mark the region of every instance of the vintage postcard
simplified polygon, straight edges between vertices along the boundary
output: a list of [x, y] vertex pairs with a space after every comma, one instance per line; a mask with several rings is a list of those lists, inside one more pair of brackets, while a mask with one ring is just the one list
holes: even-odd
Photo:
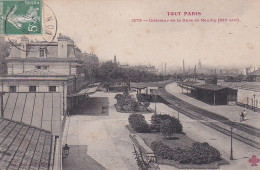
[[260, 169], [260, 31], [260, 1], [256, 0], [87, 0], [0, 0], [0, 170], [28, 169], [51, 170], [166, 170], [181, 169], [225, 169], [229, 170], [246, 169]]

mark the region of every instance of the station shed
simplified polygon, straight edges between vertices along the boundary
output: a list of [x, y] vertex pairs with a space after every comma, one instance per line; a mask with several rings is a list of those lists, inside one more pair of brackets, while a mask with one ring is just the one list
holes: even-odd
[[237, 100], [237, 90], [231, 88], [213, 84], [199, 83], [198, 83], [191, 81], [187, 81], [189, 82], [184, 82], [180, 84], [180, 87], [187, 90], [187, 93], [190, 92], [191, 96], [199, 100], [212, 105], [226, 105], [235, 104]]
[[149, 82], [135, 83], [131, 82], [130, 85], [131, 89], [133, 89], [137, 90], [137, 94], [146, 93], [144, 94], [152, 95], [155, 93], [153, 92], [163, 88], [165, 86], [165, 82]]

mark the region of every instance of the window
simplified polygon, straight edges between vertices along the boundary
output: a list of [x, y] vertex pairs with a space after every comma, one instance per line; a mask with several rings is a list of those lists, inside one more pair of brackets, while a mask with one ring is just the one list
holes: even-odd
[[40, 58], [46, 57], [44, 55], [44, 49], [40, 49]]
[[56, 86], [49, 86], [49, 92], [56, 92]]
[[29, 86], [29, 92], [36, 92], [36, 86]]
[[39, 65], [41, 66], [37, 65], [34, 67], [37, 69], [47, 70], [49, 66], [45, 65]]
[[16, 86], [10, 86], [9, 88], [9, 92], [16, 92]]

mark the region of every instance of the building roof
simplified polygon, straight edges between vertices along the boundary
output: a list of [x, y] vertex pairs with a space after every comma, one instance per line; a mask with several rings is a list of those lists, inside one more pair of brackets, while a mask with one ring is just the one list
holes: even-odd
[[3, 112], [4, 118], [15, 121], [24, 123], [28, 125], [43, 129], [50, 132], [55, 135], [59, 135], [60, 128], [61, 124], [62, 107], [62, 94], [58, 93], [59, 92], [53, 93], [45, 92], [47, 93], [4, 93], [3, 99], [4, 113]]
[[250, 74], [250, 75], [259, 76], [260, 76], [260, 69], [256, 70], [251, 73]]
[[69, 97], [73, 97], [87, 95], [88, 93], [88, 95], [92, 94], [96, 92], [99, 86], [99, 83], [95, 83], [95, 84], [90, 85], [87, 87], [83, 89], [77, 93], [71, 94], [66, 96]]
[[32, 57], [30, 58], [26, 58], [12, 57], [8, 57], [4, 59], [8, 62], [72, 62], [76, 63], [75, 62], [80, 64], [83, 62], [81, 61], [77, 58], [57, 58], [53, 57], [41, 58]]
[[199, 89], [209, 90], [212, 91], [216, 91], [228, 88], [223, 86], [212, 84], [210, 84], [198, 82], [192, 81], [184, 81], [186, 82], [182, 82], [182, 84], [187, 86]]
[[52, 138], [52, 134], [50, 132], [31, 126], [19, 122], [8, 120], [9, 119], [0, 118], [0, 165], [1, 169], [48, 169], [51, 164], [52, 151], [54, 150]]
[[194, 87], [197, 88], [207, 90], [214, 91], [223, 90], [221, 89], [226, 89], [227, 87], [222, 86], [213, 84], [195, 84]]

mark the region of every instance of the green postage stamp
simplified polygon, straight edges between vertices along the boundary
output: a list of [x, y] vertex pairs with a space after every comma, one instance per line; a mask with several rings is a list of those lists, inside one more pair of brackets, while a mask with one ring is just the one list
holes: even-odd
[[3, 35], [16, 35], [35, 34], [41, 34], [42, 32], [42, 0], [0, 0], [0, 34]]

